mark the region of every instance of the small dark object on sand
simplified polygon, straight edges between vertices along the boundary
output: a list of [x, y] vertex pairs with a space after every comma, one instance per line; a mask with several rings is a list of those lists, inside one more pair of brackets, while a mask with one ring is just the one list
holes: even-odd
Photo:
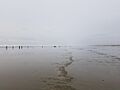
[[102, 81], [104, 81], [103, 79]]
[[53, 46], [55, 48], [58, 46]]

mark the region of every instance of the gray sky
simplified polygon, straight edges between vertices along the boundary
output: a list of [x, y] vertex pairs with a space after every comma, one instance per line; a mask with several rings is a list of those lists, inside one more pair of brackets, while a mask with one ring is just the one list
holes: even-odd
[[19, 43], [32, 44], [32, 43], [37, 44], [40, 42], [40, 44], [50, 44], [71, 45], [92, 44], [120, 44], [120, 34], [119, 36], [120, 30], [120, 1], [118, 0], [0, 0], [0, 36], [1, 44], [10, 43], [14, 44], [15, 42]]

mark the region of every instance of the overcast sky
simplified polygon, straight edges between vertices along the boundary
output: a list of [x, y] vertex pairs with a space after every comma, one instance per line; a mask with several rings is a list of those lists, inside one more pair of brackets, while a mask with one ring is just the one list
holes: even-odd
[[23, 42], [27, 44], [33, 43], [48, 44], [72, 45], [91, 44], [120, 44], [120, 0], [0, 0], [0, 36], [1, 44], [10, 43], [12, 42], [23, 43]]

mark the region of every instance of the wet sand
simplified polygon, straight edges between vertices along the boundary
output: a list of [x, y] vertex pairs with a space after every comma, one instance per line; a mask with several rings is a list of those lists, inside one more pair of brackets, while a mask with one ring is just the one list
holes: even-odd
[[0, 48], [0, 90], [120, 90], [120, 84], [119, 86], [120, 80], [120, 52], [120, 48], [116, 46], [112, 47], [102, 46], [90, 46], [88, 47], [43, 47], [23, 48], [21, 49], [17, 48], [11, 49], [13, 48], [7, 48], [7, 50], [4, 48]]

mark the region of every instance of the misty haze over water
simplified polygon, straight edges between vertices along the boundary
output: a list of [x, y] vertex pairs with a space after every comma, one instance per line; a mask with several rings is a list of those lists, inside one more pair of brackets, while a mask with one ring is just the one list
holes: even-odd
[[120, 1], [118, 0], [83, 0], [85, 1], [77, 0], [62, 0], [58, 1], [54, 0], [43, 0], [45, 1], [38, 0], [32, 1], [34, 0], [22, 0], [18, 1], [14, 0], [3, 0], [1, 1], [0, 2], [0, 44], [37, 44], [50, 45], [54, 44], [61, 45], [79, 45], [84, 44], [82, 45], [99, 44], [120, 44], [119, 36], [120, 30], [120, 24], [119, 26], [120, 20], [120, 5], [119, 7]]

